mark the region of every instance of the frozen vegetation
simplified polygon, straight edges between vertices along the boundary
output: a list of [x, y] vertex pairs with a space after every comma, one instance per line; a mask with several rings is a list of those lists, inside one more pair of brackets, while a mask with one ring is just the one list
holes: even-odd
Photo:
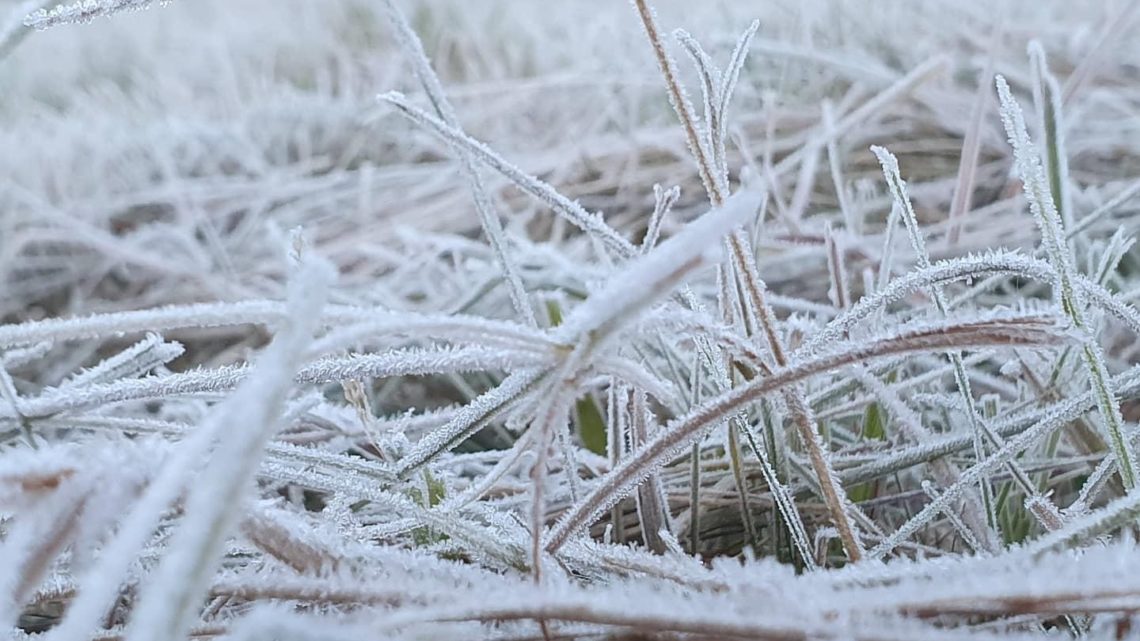
[[1140, 212], [1140, 7], [1133, 0], [772, 0], [768, 2], [648, 0], [176, 0], [85, 0], [72, 4], [0, 0], [0, 628], [5, 638], [49, 641], [563, 639], [920, 641], [1052, 638], [1126, 639], [1140, 636], [1140, 462], [1140, 257], [1132, 246]]

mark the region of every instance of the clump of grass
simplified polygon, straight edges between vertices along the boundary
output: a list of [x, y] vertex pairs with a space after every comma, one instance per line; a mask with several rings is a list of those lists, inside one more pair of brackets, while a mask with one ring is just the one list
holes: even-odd
[[[699, 11], [670, 38], [648, 0], [610, 16], [624, 35], [593, 34], [574, 7], [497, 4], [510, 12], [441, 3], [412, 14], [388, 0], [374, 8], [347, 1], [307, 8], [316, 31], [274, 41], [272, 27], [248, 52], [225, 39], [261, 28], [253, 21], [195, 41], [229, 61], [231, 92], [197, 96], [194, 64], [157, 46], [114, 91], [77, 83], [52, 112], [24, 69], [51, 85], [50, 63], [29, 57], [52, 32], [84, 41], [134, 19], [123, 40], [139, 47], [160, 22], [127, 15], [81, 29], [63, 25], [149, 3], [20, 4], [13, 15], [49, 33], [31, 37], [0, 20], [0, 67], [17, 89], [0, 146], [35, 140], [20, 159], [0, 158], [5, 173], [0, 356], [0, 627], [46, 639], [614, 638], [897, 639], [1123, 638], [1137, 606], [1135, 454], [1137, 292], [1131, 234], [1138, 194], [1136, 148], [1105, 140], [1140, 110], [1140, 97], [1123, 84], [1128, 64], [1093, 55], [1076, 65], [1051, 37], [1055, 24], [1011, 0], [992, 29], [973, 7], [938, 2], [939, 30], [926, 9], [801, 3], [788, 18]], [[188, 119], [164, 129], [105, 133], [148, 109]], [[1096, 22], [1093, 54], [1121, 39], [1129, 8]], [[610, 79], [585, 52], [603, 41], [611, 48]], [[205, 4], [175, 3], [169, 14], [206, 20]], [[929, 40], [898, 46], [898, 29], [924, 29]], [[326, 58], [289, 64], [301, 44]], [[1033, 100], [1028, 123], [1014, 89]], [[44, 162], [56, 152], [68, 173]]]

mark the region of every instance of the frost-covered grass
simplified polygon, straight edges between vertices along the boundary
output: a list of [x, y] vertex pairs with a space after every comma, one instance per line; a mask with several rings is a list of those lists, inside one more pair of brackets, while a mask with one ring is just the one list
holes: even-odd
[[1058, 638], [1131, 639], [1140, 605], [1136, 421], [1140, 418], [1140, 268], [1132, 239], [1140, 217], [1140, 10], [1135, 2], [784, 0], [769, 2], [454, 0], [178, 0], [160, 8], [142, 0], [90, 0], [54, 8], [52, 2], [0, 0], [0, 626], [7, 638], [82, 639], [797, 639], [899, 640]]

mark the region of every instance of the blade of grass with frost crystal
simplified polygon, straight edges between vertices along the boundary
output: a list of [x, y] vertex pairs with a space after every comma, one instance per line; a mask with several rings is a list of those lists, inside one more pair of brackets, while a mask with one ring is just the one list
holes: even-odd
[[453, 511], [461, 509], [471, 503], [480, 499], [487, 493], [509, 472], [515, 467], [521, 464], [523, 456], [531, 451], [531, 440], [534, 436], [530, 430], [523, 432], [512, 445], [511, 450], [499, 458], [495, 465], [480, 477], [477, 482], [473, 483], [457, 495], [447, 497], [440, 509]]
[[1033, 95], [1040, 122], [1045, 154], [1043, 159], [1054, 205], [1057, 209], [1062, 225], [1062, 231], [1074, 229], [1074, 214], [1070, 187], [1068, 183], [1069, 175], [1068, 157], [1066, 151], [1063, 131], [1064, 119], [1061, 102], [1061, 90], [1057, 81], [1049, 69], [1045, 53], [1039, 41], [1034, 40], [1029, 43], [1028, 52], [1031, 59], [1033, 72]]
[[[627, 386], [612, 378], [607, 390], [607, 416], [609, 429], [606, 456], [611, 470], [627, 455], [628, 434], [628, 426], [627, 413], [619, 404], [619, 399], [627, 398]], [[611, 511], [611, 523], [613, 527], [616, 542], [620, 545], [625, 545], [626, 539], [622, 510], [619, 503], [615, 503]]]
[[1084, 302], [1068, 245], [1065, 241], [1061, 224], [1040, 159], [1029, 137], [1021, 109], [1014, 98], [1004, 77], [999, 75], [996, 79], [1003, 123], [1010, 143], [1013, 148], [1016, 170], [1024, 185], [1027, 199], [1042, 236], [1042, 243], [1057, 275], [1054, 295], [1059, 305], [1077, 329], [1089, 333], [1082, 346], [1082, 354], [1089, 378], [1097, 398], [1098, 409], [1118, 464], [1118, 471], [1126, 490], [1131, 491], [1136, 485], [1136, 458], [1129, 438], [1125, 435], [1123, 418], [1117, 400], [1109, 383], [1109, 374], [1099, 345], [1085, 319]]
[[252, 374], [223, 405], [225, 421], [244, 428], [225, 432], [202, 473], [201, 482], [191, 488], [186, 499], [185, 514], [147, 588], [141, 591], [141, 600], [133, 613], [126, 637], [130, 640], [181, 639], [191, 627], [208, 589], [210, 579], [221, 560], [225, 543], [237, 524], [266, 445], [278, 428], [282, 409], [293, 384], [292, 373], [298, 368], [319, 321], [319, 312], [335, 273], [331, 265], [307, 257], [298, 267], [289, 288], [288, 319], [271, 344], [259, 358]]
[[865, 552], [854, 524], [862, 516], [848, 498], [843, 486], [832, 465], [828, 445], [824, 440], [812, 410], [801, 388], [794, 386], [784, 391], [784, 400], [797, 428], [800, 441], [807, 451], [809, 462], [819, 484], [819, 493], [827, 507], [848, 559], [855, 564], [861, 560]]
[[[753, 21], [737, 41], [726, 69], [722, 72], [689, 33], [682, 29], [674, 30], [674, 36], [693, 60], [702, 82], [702, 93], [705, 116], [704, 127], [706, 151], [711, 157], [711, 174], [717, 182], [717, 187], [721, 193], [729, 193], [729, 173], [725, 145], [727, 134], [727, 111], [747, 55], [749, 45], [759, 27], [759, 21]], [[682, 110], [688, 108], [691, 114], [691, 107], [681, 106]], [[655, 30], [648, 35], [653, 37]], [[667, 82], [670, 76], [666, 73]]]
[[894, 251], [894, 235], [898, 220], [901, 215], [901, 209], [892, 197], [892, 206], [888, 214], [883, 235], [883, 245], [876, 284], [876, 292], [883, 290], [892, 279]]
[[664, 219], [679, 199], [681, 194], [679, 185], [665, 190], [655, 183], [654, 187], [655, 203], [654, 210], [650, 218], [645, 236], [641, 244], [641, 252], [646, 253], [652, 249], [658, 241]]
[[[856, 507], [850, 504], [830, 464], [828, 454], [819, 438], [811, 409], [801, 388], [785, 390], [786, 400], [792, 410], [792, 418], [809, 453], [813, 469], [819, 479], [823, 497], [842, 541], [849, 560], [856, 561], [862, 556], [862, 550], [850, 522], [849, 511], [857, 511]], [[752, 316], [758, 319], [774, 359], [779, 366], [787, 365], [786, 351], [778, 331], [774, 313], [767, 300], [766, 287], [757, 270], [754, 256], [744, 249], [749, 245], [741, 227], [726, 238], [736, 283], [746, 318]], [[684, 97], [683, 89], [677, 84], [671, 61], [660, 42], [656, 38], [657, 30], [652, 13], [642, 0], [635, 0], [670, 90], [672, 103], [684, 125], [688, 136], [695, 132], [690, 107]], [[708, 184], [710, 201], [716, 204], [723, 197], [713, 184]], [[710, 172], [705, 156], [697, 154], [698, 163], [702, 168], [702, 175]], [[698, 140], [690, 139], [690, 146], [696, 154], [700, 145]]]
[[[635, 495], [637, 512], [644, 542], [649, 549], [658, 554], [665, 554], [666, 546], [662, 536], [662, 531], [669, 533], [668, 502], [660, 476], [652, 473], [639, 487]], [[633, 449], [637, 449], [650, 439], [650, 416], [645, 393], [640, 390], [633, 390], [630, 406], [630, 435]]]
[[719, 145], [715, 137], [722, 128], [719, 121], [719, 112], [717, 106], [720, 102], [721, 73], [700, 45], [689, 33], [682, 29], [676, 29], [673, 36], [681, 44], [693, 61], [701, 80], [702, 96], [704, 104], [703, 143], [705, 152], [710, 157], [713, 168], [712, 177], [718, 181], [717, 187], [723, 193], [727, 193], [729, 187], [723, 178], [727, 175], [719, 170], [722, 165], [724, 145], [722, 138]]
[[[739, 439], [742, 421], [730, 421], [725, 424], [727, 435], [726, 448], [746, 536], [746, 543], [759, 550], [759, 536], [750, 508], [746, 475], [743, 469], [743, 459]], [[701, 351], [715, 375], [713, 381], [718, 392], [723, 392], [733, 386], [733, 372], [728, 371], [733, 365], [731, 354], [722, 349], [718, 355], [711, 348]], [[718, 266], [716, 274], [718, 289], [717, 303], [720, 308], [721, 317], [727, 327], [733, 326], [738, 313], [731, 293], [727, 291], [729, 284], [722, 266]], [[754, 324], [743, 310], [739, 310], [747, 333], [753, 333]]]
[[[1078, 514], [1085, 513], [1092, 502], [1105, 488], [1117, 470], [1114, 457], [1104, 457], [1084, 482], [1076, 499], [1066, 508], [1067, 512]], [[1133, 445], [1140, 445], [1135, 434], [1133, 440]]]
[[[507, 244], [501, 221], [471, 156], [461, 145], [452, 143], [452, 148], [459, 157], [460, 163], [469, 183], [481, 224], [503, 273], [510, 298], [517, 314], [529, 326], [537, 326], [537, 322], [516, 266], [507, 251]], [[422, 42], [403, 14], [392, 0], [385, 0], [384, 5], [390, 23], [397, 35], [397, 39], [414, 65], [415, 72], [441, 121], [461, 131], [458, 119], [424, 50]]]
[[552, 372], [551, 368], [541, 369], [530, 368], [513, 372], [496, 387], [477, 397], [458, 411], [455, 417], [444, 426], [425, 435], [397, 465], [396, 472], [398, 476], [405, 478], [441, 454], [452, 449], [501, 415], [511, 406], [519, 402], [548, 380]]
[[[744, 428], [744, 421], [739, 418], [726, 422], [727, 441], [725, 447], [729, 456], [730, 470], [737, 496], [747, 544], [758, 550], [760, 538], [750, 506], [749, 499], [749, 492], [739, 435]], [[651, 474], [650, 479], [655, 477]]]
[[719, 170], [727, 177], [728, 170], [726, 157], [723, 149], [727, 130], [727, 112], [747, 56], [752, 41], [760, 26], [759, 20], [753, 20], [738, 40], [722, 75], [722, 83], [719, 89], [719, 101], [715, 108], [718, 115], [719, 130], [714, 132], [714, 139], [720, 147], [718, 151], [721, 163]]
[[149, 334], [144, 340], [121, 352], [105, 359], [93, 367], [85, 370], [61, 383], [58, 389], [75, 388], [92, 384], [113, 382], [117, 380], [132, 378], [142, 375], [181, 356], [184, 352], [183, 346], [178, 343], [168, 343], [156, 334]]
[[[692, 444], [690, 453], [689, 504], [689, 511], [690, 555], [695, 557], [700, 554], [701, 470], [701, 444], [699, 440]], [[695, 363], [691, 369], [692, 376], [690, 408], [699, 404], [702, 398], [701, 390], [702, 380], [701, 374], [704, 370], [699, 363]], [[615, 459], [611, 464], [611, 468], [617, 464]]]
[[[721, 206], [725, 201], [726, 194], [721, 185], [728, 182], [717, 175], [715, 167], [710, 163], [709, 154], [701, 139], [691, 103], [688, 98], [683, 85], [679, 82], [675, 63], [664, 46], [654, 12], [646, 0], [632, 0], [653, 50], [665, 83], [670, 103], [678, 117], [684, 130], [687, 144], [696, 162], [701, 180], [707, 192], [710, 203], [715, 207]], [[741, 226], [726, 237], [726, 241], [740, 289], [747, 292], [746, 304], [752, 304], [765, 329], [765, 333], [776, 360], [780, 361], [783, 348], [775, 328], [774, 314], [768, 304], [765, 285], [756, 270], [754, 258], [749, 256], [747, 239]]]
[[485, 348], [493, 346], [508, 349], [541, 349], [552, 345], [544, 332], [512, 322], [454, 314], [420, 314], [404, 311], [397, 312], [361, 310], [367, 318], [355, 319], [356, 314], [328, 314], [324, 320], [332, 325], [343, 325], [342, 329], [332, 329], [315, 342], [309, 352], [310, 357], [357, 347], [361, 343], [382, 339], [435, 340], [453, 343], [477, 343]]
[[326, 357], [305, 366], [299, 370], [295, 377], [299, 383], [325, 383], [348, 379], [373, 378], [384, 378], [400, 376], [503, 370], [509, 371], [542, 366], [553, 361], [554, 349], [536, 351], [475, 347], [448, 347], [398, 349], [376, 354], [353, 354], [342, 357]]
[[718, 207], [723, 201], [725, 196], [710, 159], [710, 151], [706, 148], [699, 133], [691, 102], [683, 85], [679, 82], [675, 62], [665, 47], [656, 20], [655, 13], [646, 0], [633, 0], [634, 7], [638, 13], [666, 84], [670, 104], [678, 115], [684, 129], [688, 147], [696, 162], [701, 181], [713, 205]]
[[589, 212], [577, 202], [571, 200], [557, 191], [552, 186], [525, 172], [500, 156], [484, 144], [472, 138], [463, 132], [411, 105], [402, 94], [394, 91], [378, 96], [379, 100], [389, 103], [410, 120], [428, 129], [450, 144], [463, 148], [474, 157], [501, 174], [521, 189], [551, 207], [555, 212], [580, 229], [599, 241], [617, 256], [626, 258], [638, 253], [633, 245], [605, 222], [599, 214]]
[[[692, 270], [708, 262], [706, 255], [711, 247], [732, 229], [741, 226], [755, 211], [761, 201], [758, 194], [745, 191], [737, 194], [724, 205], [707, 213], [647, 254], [633, 259], [603, 286], [572, 311], [551, 333], [565, 348], [566, 356], [579, 359], [576, 367], [586, 363], [595, 349], [621, 327], [630, 322], [645, 307], [667, 293]], [[515, 371], [497, 388], [464, 407], [459, 416], [443, 428], [429, 434], [398, 464], [397, 473], [404, 476], [460, 442], [490, 421], [509, 404], [550, 376], [552, 369]]]
[[44, 358], [55, 345], [50, 341], [43, 341], [24, 347], [16, 348], [5, 350], [0, 355], [0, 368], [10, 369], [24, 366]]
[[1097, 263], [1096, 269], [1092, 270], [1092, 281], [1103, 287], [1107, 288], [1110, 284], [1110, 280], [1120, 267], [1123, 260], [1135, 245], [1136, 239], [1128, 235], [1125, 229], [1119, 227], [1104, 245], [1100, 259]]
[[[956, 512], [951, 509], [943, 511], [944, 516], [949, 520], [953, 529], [973, 553], [983, 553], [988, 551], [974, 535], [972, 530], [961, 520]], [[922, 489], [928, 498], [933, 499], [937, 498], [937, 491], [933, 483], [928, 480], [922, 480], [921, 485]]]
[[[809, 541], [802, 519], [796, 507], [794, 498], [786, 486], [780, 479], [765, 442], [758, 441], [751, 427], [740, 416], [732, 420], [745, 435], [750, 445], [760, 462], [762, 474], [771, 493], [779, 515], [792, 540], [792, 544], [799, 555], [806, 569], [810, 571], [818, 569], [808, 541]], [[765, 439], [769, 442], [774, 439]]]
[[1118, 498], [1099, 509], [1078, 518], [1071, 520], [1062, 527], [1048, 533], [1027, 545], [1027, 550], [1039, 555], [1053, 550], [1076, 547], [1119, 528], [1134, 524], [1140, 517], [1140, 493], [1132, 492], [1126, 496]]
[[[284, 319], [284, 307], [280, 301], [264, 300], [247, 300], [233, 303], [204, 303], [166, 306], [135, 311], [101, 313], [71, 318], [54, 318], [0, 326], [0, 348], [29, 345], [47, 340], [56, 341], [104, 338], [111, 333], [158, 332], [175, 329], [225, 327], [240, 325], [272, 325]], [[322, 323], [346, 328], [331, 333], [314, 344], [329, 350], [343, 349], [343, 341], [354, 341], [372, 334], [391, 333], [452, 341], [492, 341], [500, 345], [549, 343], [543, 333], [511, 322], [457, 314], [452, 315], [401, 311], [397, 314], [386, 308], [329, 305], [321, 317]]]
[[[836, 317], [820, 330], [810, 335], [793, 354], [794, 359], [815, 353], [841, 339], [855, 327], [889, 305], [901, 300], [910, 294], [932, 286], [973, 278], [983, 278], [992, 274], [1013, 275], [1046, 283], [1055, 283], [1057, 273], [1046, 261], [999, 249], [981, 254], [949, 259], [935, 263], [928, 269], [917, 269], [891, 281], [887, 287], [862, 298], [848, 310]], [[1075, 282], [1083, 294], [1089, 297], [1090, 301], [1126, 326], [1134, 333], [1140, 335], [1140, 315], [1118, 296], [1110, 293], [1078, 273]]]
[[32, 424], [30, 410], [20, 396], [13, 379], [5, 368], [0, 367], [0, 398], [7, 402], [10, 411], [16, 420], [29, 446], [33, 449], [40, 448]]
[[316, 576], [333, 572], [340, 566], [346, 553], [336, 542], [322, 539], [321, 533], [295, 513], [274, 507], [268, 502], [251, 506], [238, 528], [244, 537], [265, 554], [286, 565], [298, 573]]
[[1073, 338], [1050, 317], [1032, 316], [1015, 316], [1008, 319], [997, 318], [924, 325], [889, 336], [843, 344], [839, 350], [805, 359], [777, 369], [767, 376], [756, 378], [708, 401], [685, 416], [674, 420], [651, 442], [625, 459], [596, 485], [591, 493], [564, 515], [552, 531], [546, 544], [548, 550], [556, 550], [571, 536], [592, 522], [624, 496], [651, 471], [664, 464], [711, 428], [752, 403], [769, 396], [786, 393], [788, 388], [819, 374], [858, 362], [902, 354], [943, 350], [948, 348], [967, 349], [990, 346], [1047, 345], [1065, 345]]
[[[852, 508], [844, 503], [842, 487], [837, 484], [826, 453], [818, 440], [814, 421], [801, 389], [789, 390], [787, 402], [793, 409], [793, 418], [809, 451], [814, 470], [820, 479], [823, 496], [842, 539], [849, 558], [856, 561], [862, 552], [848, 521], [847, 511]], [[786, 365], [785, 350], [777, 329], [774, 314], [766, 299], [766, 289], [756, 270], [755, 261], [744, 248], [748, 246], [741, 227], [726, 239], [745, 322], [753, 318], [757, 319], [763, 331], [774, 359], [779, 366]], [[719, 188], [722, 177], [713, 175], [713, 169], [707, 166], [707, 155], [702, 153], [700, 140], [695, 138], [695, 126], [691, 108], [686, 99], [683, 88], [677, 81], [672, 61], [659, 40], [658, 31], [652, 12], [643, 0], [634, 0], [666, 81], [672, 104], [684, 126], [691, 147], [703, 175], [714, 177], [706, 185], [710, 201], [716, 204], [724, 198]], [[731, 460], [743, 501], [744, 497], [735, 434], [730, 434]], [[721, 286], [720, 303], [722, 308], [730, 309], [724, 293], [725, 288]], [[742, 516], [747, 526], [752, 521], [745, 501]], [[719, 362], [713, 357], [714, 366]], [[730, 422], [729, 429], [735, 429]]]
[[[851, 522], [852, 516], [859, 517], [858, 509], [850, 503], [842, 486], [837, 480], [825, 443], [821, 440], [811, 408], [801, 387], [794, 387], [784, 391], [785, 401], [802, 442], [807, 450], [813, 471], [819, 481], [818, 488], [841, 539], [844, 549], [850, 560], [857, 561], [861, 558], [863, 551]], [[747, 294], [741, 290], [740, 298], [746, 319], [753, 318], [762, 328], [767, 340], [769, 349], [777, 365], [782, 367], [788, 364], [784, 345], [777, 329], [774, 315], [764, 296], [765, 289], [753, 261], [742, 259], [743, 251], [735, 251], [733, 255], [738, 287], [747, 286]], [[799, 519], [798, 513], [793, 513], [785, 518]], [[740, 247], [738, 242], [729, 246], [734, 250]], [[790, 532], [795, 532], [794, 526], [789, 522]]]
[[137, 311], [105, 313], [72, 318], [55, 318], [0, 326], [0, 348], [31, 344], [46, 340], [58, 341], [88, 338], [103, 338], [106, 334], [151, 331], [195, 327], [215, 327], [248, 324], [266, 324], [276, 322], [282, 317], [282, 309], [279, 301], [258, 300], [236, 303], [212, 303], [170, 306]]
[[[732, 230], [741, 227], [755, 212], [761, 201], [761, 195], [743, 190], [718, 207], [689, 224], [681, 231], [643, 256], [635, 259], [625, 266], [598, 291], [593, 293], [554, 330], [555, 337], [565, 344], [575, 346], [574, 351], [584, 360], [620, 328], [630, 323], [643, 309], [668, 293], [694, 269], [710, 261], [707, 256], [710, 247], [717, 248], [721, 239]], [[641, 496], [646, 492], [660, 492], [660, 482], [653, 482], [639, 495], [638, 508], [644, 523], [651, 531], [642, 531], [646, 541], [651, 547], [661, 549], [659, 532], [664, 521], [658, 516], [646, 516], [643, 512], [663, 513], [665, 508], [660, 495], [651, 497]], [[631, 423], [637, 425], [636, 415]]]
[[[1093, 283], [1105, 287], [1126, 253], [1132, 248], [1134, 240], [1126, 236], [1124, 229], [1118, 229], [1109, 240], [1097, 268], [1092, 271], [1094, 275]], [[1115, 471], [1114, 458], [1106, 457], [1084, 484], [1077, 501], [1071, 503], [1067, 511], [1081, 511], [1080, 506], [1087, 505], [1087, 500], [1096, 497], [1102, 487], [1101, 483], [1107, 480]], [[1084, 455], [1103, 451], [1106, 445], [1100, 434], [1083, 419], [1076, 419], [1070, 427], [1070, 437]], [[1067, 347], [1056, 359], [1047, 384], [1037, 381], [1035, 375], [1026, 368], [1026, 374], [1037, 393], [1051, 396], [1056, 395], [1057, 381], [1067, 367], [1066, 362], [1073, 349]], [[1106, 470], [1107, 465], [1107, 474], [1100, 474]]]
[[529, 509], [531, 542], [530, 551], [531, 570], [535, 583], [542, 585], [543, 551], [541, 543], [545, 529], [546, 517], [546, 507], [545, 490], [548, 477], [547, 462], [557, 428], [558, 423], [567, 421], [573, 390], [567, 383], [565, 374], [568, 367], [562, 367], [555, 378], [552, 386], [546, 390], [546, 398], [541, 402], [529, 431], [537, 431], [536, 452], [535, 461], [530, 471], [531, 487], [530, 510]]
[[[507, 524], [494, 523], [494, 529], [465, 518], [453, 511], [430, 509], [402, 494], [393, 494], [381, 488], [370, 478], [350, 472], [331, 474], [320, 473], [311, 466], [298, 467], [282, 466], [268, 460], [259, 473], [267, 478], [302, 485], [320, 491], [339, 493], [373, 502], [389, 511], [402, 516], [409, 516], [421, 525], [431, 528], [454, 539], [465, 547], [465, 552], [475, 555], [480, 562], [490, 562], [497, 567], [527, 570], [527, 544], [530, 536], [508, 538], [508, 533], [513, 531], [517, 534], [525, 533], [525, 527], [514, 521]], [[487, 519], [489, 515], [482, 513], [479, 518]], [[481, 504], [475, 503], [470, 508], [477, 508]]]
[[[365, 354], [323, 359], [300, 368], [294, 378], [297, 383], [332, 383], [347, 379], [515, 369], [523, 370], [538, 369], [554, 361], [554, 353], [540, 354], [478, 348], [446, 348], [395, 350], [380, 354]], [[233, 389], [249, 376], [250, 368], [246, 366], [225, 366], [212, 369], [89, 385], [81, 388], [52, 389], [28, 401], [20, 401], [20, 415], [30, 418], [45, 417], [63, 411], [71, 411], [130, 400], [155, 399], [176, 395], [226, 392]], [[612, 368], [633, 377], [641, 373], [621, 362], [603, 358], [596, 366], [603, 371]], [[653, 379], [640, 378], [654, 394], [666, 395]], [[0, 417], [12, 416], [14, 409], [10, 406], [0, 408]]]

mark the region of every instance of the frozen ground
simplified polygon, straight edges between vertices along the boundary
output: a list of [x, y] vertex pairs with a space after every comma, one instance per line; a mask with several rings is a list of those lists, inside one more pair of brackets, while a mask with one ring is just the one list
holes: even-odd
[[33, 13], [47, 2], [0, 0], [0, 628], [12, 638], [77, 639], [817, 639], [902, 640], [1058, 638], [1129, 639], [1140, 600], [1136, 439], [1140, 408], [1140, 265], [1132, 245], [1140, 204], [1140, 13], [1134, 1], [781, 0], [653, 3], [609, 1], [181, 0], [78, 24], [49, 25], [62, 16], [142, 1], [91, 0], [54, 15]]

